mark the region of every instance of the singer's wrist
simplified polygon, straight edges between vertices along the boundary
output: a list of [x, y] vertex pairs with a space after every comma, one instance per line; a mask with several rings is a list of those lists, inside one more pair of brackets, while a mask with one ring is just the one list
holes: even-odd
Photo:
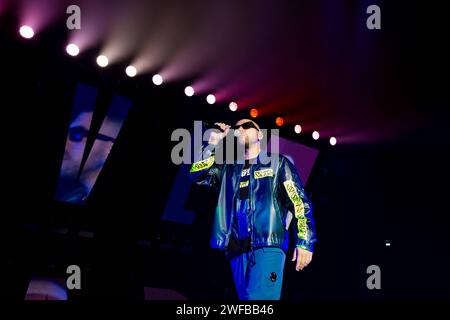
[[211, 136], [209, 139], [208, 143], [211, 145], [216, 145], [221, 141], [216, 137]]

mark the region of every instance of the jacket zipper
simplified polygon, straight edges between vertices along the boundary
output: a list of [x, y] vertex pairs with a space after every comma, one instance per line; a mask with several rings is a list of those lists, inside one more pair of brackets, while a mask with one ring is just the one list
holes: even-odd
[[250, 242], [251, 249], [253, 252], [254, 236], [254, 222], [253, 201], [252, 182], [254, 182], [253, 175], [253, 173], [254, 169], [252, 164], [250, 167], [249, 187], [250, 196], [249, 199], [249, 206], [251, 218], [250, 221], [251, 243]]
[[[232, 215], [230, 219], [230, 226], [229, 231], [227, 235], [224, 248], [226, 249], [228, 246], [232, 231], [234, 219], [235, 213], [234, 215], [234, 210], [232, 210]], [[239, 185], [238, 186], [238, 188], [234, 191], [233, 196], [233, 204], [231, 205], [235, 206], [237, 192], [239, 192]], [[243, 166], [239, 165], [239, 169], [241, 170], [238, 170], [239, 174], [239, 179], [237, 179], [237, 180], [238, 185], [240, 183], [240, 178]], [[235, 174], [235, 172], [232, 173]], [[234, 185], [233, 188], [235, 187]]]

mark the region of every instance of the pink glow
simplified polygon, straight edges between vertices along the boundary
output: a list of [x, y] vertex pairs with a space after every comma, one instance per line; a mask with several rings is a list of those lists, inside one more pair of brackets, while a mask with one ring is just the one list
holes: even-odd
[[23, 0], [20, 4], [20, 21], [22, 25], [27, 25], [32, 27], [35, 33], [38, 33], [42, 30], [50, 25], [58, 18], [58, 14], [65, 13], [65, 6], [64, 1], [40, 0], [39, 1], [33, 0]]

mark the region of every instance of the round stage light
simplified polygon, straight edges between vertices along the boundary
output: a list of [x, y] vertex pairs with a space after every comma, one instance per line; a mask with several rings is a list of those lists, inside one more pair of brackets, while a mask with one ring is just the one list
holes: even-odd
[[162, 84], [163, 83], [163, 79], [161, 75], [157, 74], [155, 74], [152, 78], [153, 83], [158, 86]]
[[302, 130], [302, 128], [298, 123], [294, 128], [295, 133], [300, 134]]
[[231, 102], [229, 105], [229, 109], [234, 112], [235, 111], [238, 109], [238, 106], [236, 102]]
[[126, 71], [126, 73], [129, 77], [133, 77], [136, 76], [137, 72], [136, 68], [133, 66], [131, 65], [127, 67], [125, 71]]
[[28, 39], [32, 38], [34, 35], [34, 31], [30, 26], [24, 25], [25, 26], [21, 26], [19, 30], [20, 35], [25, 38]]
[[71, 56], [77, 56], [79, 53], [79, 49], [77, 45], [70, 43], [72, 44], [69, 44], [66, 48], [66, 52]]
[[319, 132], [318, 131], [314, 131], [312, 134], [312, 136], [314, 140], [318, 140], [320, 136]]
[[184, 91], [186, 95], [186, 96], [190, 97], [194, 95], [195, 91], [194, 91], [193, 87], [189, 86], [187, 86]]
[[336, 145], [337, 141], [335, 137], [331, 137], [329, 141], [332, 146]]
[[103, 55], [101, 55], [97, 57], [97, 61], [96, 59], [98, 65], [103, 68], [107, 66], [109, 63], [109, 61], [107, 57]]
[[277, 117], [275, 121], [276, 125], [278, 126], [282, 126], [284, 122], [284, 119], [281, 117]]
[[206, 99], [209, 104], [214, 104], [216, 101], [216, 99], [214, 95], [213, 94], [209, 94]]
[[250, 111], [250, 115], [252, 118], [256, 118], [258, 115], [258, 110], [256, 108], [252, 108]]

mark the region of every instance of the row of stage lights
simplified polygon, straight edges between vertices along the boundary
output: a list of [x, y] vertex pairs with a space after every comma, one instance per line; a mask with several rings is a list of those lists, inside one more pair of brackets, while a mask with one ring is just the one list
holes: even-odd
[[[19, 31], [20, 35], [26, 39], [30, 39], [34, 36], [34, 32], [32, 28], [28, 26], [22, 26]], [[72, 44], [67, 45], [66, 50], [67, 54], [74, 57], [78, 55], [80, 51], [76, 44], [70, 43]], [[102, 68], [108, 67], [109, 62], [108, 58], [103, 55], [99, 55], [96, 60], [97, 64]], [[137, 74], [137, 70], [134, 66], [130, 65], [125, 68], [126, 75], [130, 77], [135, 77]], [[161, 75], [155, 74], [152, 78], [153, 83], [158, 86], [163, 83], [163, 79]], [[192, 86], [187, 86], [184, 91], [185, 95], [189, 97], [193, 96], [196, 92]], [[212, 105], [216, 102], [216, 98], [213, 94], [209, 94], [206, 98], [207, 103]], [[229, 109], [233, 112], [238, 110], [238, 104], [235, 102], [231, 102], [229, 105]], [[284, 119], [281, 117], [276, 117], [275, 124], [280, 127], [284, 125]], [[250, 110], [250, 115], [253, 119], [258, 117], [258, 111], [255, 107]], [[296, 124], [294, 127], [294, 132], [299, 135], [302, 131], [302, 128], [300, 124]], [[312, 139], [317, 140], [321, 137], [318, 131], [314, 131], [312, 134]], [[336, 137], [330, 137], [329, 142], [332, 146], [336, 145], [337, 141]]]

